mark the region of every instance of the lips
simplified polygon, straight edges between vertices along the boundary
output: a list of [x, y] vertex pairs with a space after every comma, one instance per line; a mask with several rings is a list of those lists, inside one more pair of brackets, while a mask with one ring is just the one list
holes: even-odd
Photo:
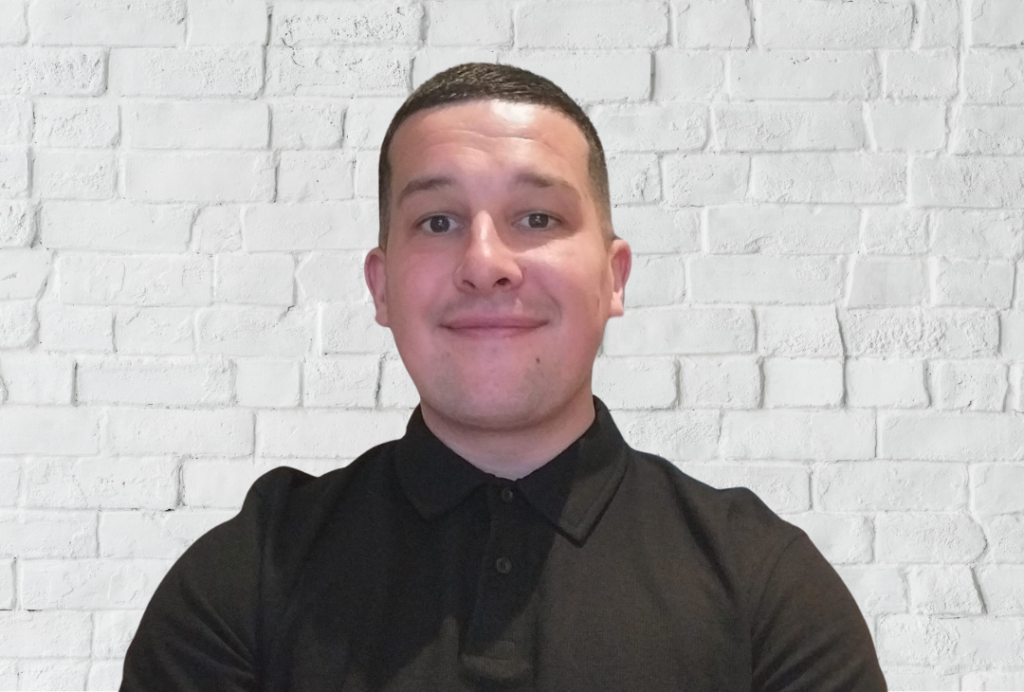
[[465, 315], [454, 318], [443, 323], [443, 327], [458, 335], [464, 336], [488, 338], [493, 337], [510, 337], [525, 334], [547, 323], [546, 320], [525, 316], [503, 315]]

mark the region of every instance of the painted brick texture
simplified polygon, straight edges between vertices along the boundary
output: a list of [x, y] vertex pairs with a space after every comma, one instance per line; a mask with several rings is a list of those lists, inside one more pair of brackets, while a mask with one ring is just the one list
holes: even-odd
[[871, 628], [892, 689], [1024, 689], [1024, 290], [1017, 273], [1024, 264], [1024, 3], [1013, 0], [422, 0], [327, 2], [298, 0], [0, 1], [0, 689], [107, 690], [118, 687], [122, 656], [149, 596], [171, 563], [201, 534], [234, 514], [255, 477], [280, 464], [322, 473], [401, 433], [417, 397], [389, 333], [374, 323], [360, 264], [377, 237], [377, 149], [391, 115], [411, 89], [444, 67], [471, 60], [516, 64], [554, 79], [586, 107], [608, 150], [615, 228], [636, 253], [624, 317], [610, 322], [594, 373], [595, 392], [609, 404], [629, 441], [715, 486], [746, 486], [807, 532], [849, 585]]

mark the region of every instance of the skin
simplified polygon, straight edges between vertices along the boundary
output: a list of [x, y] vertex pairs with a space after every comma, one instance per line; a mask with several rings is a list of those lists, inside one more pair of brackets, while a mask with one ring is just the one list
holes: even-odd
[[592, 369], [608, 318], [623, 314], [624, 287], [631, 268], [631, 251], [625, 240], [607, 238], [588, 177], [586, 139], [570, 118], [555, 110], [535, 105], [482, 100], [419, 111], [400, 126], [391, 144], [391, 215], [387, 247], [370, 250], [363, 266], [380, 325], [391, 328], [401, 357], [419, 393], [424, 422], [440, 440], [476, 467], [502, 478], [521, 478], [556, 456], [582, 434], [593, 422]]

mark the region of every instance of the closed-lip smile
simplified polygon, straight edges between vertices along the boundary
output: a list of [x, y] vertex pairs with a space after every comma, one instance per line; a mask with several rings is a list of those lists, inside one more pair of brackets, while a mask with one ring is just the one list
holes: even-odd
[[530, 330], [546, 324], [546, 320], [527, 316], [507, 315], [464, 315], [446, 321], [441, 325], [447, 329], [465, 334], [492, 335], [512, 335]]

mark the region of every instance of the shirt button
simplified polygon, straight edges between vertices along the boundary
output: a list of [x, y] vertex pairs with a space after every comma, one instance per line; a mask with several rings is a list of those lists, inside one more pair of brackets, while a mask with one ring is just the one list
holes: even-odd
[[510, 560], [505, 556], [501, 556], [496, 559], [495, 563], [495, 567], [498, 572], [502, 574], [508, 574], [512, 568], [512, 564]]
[[513, 490], [509, 487], [504, 487], [501, 491], [500, 496], [502, 501], [508, 504], [513, 502], [515, 496]]

